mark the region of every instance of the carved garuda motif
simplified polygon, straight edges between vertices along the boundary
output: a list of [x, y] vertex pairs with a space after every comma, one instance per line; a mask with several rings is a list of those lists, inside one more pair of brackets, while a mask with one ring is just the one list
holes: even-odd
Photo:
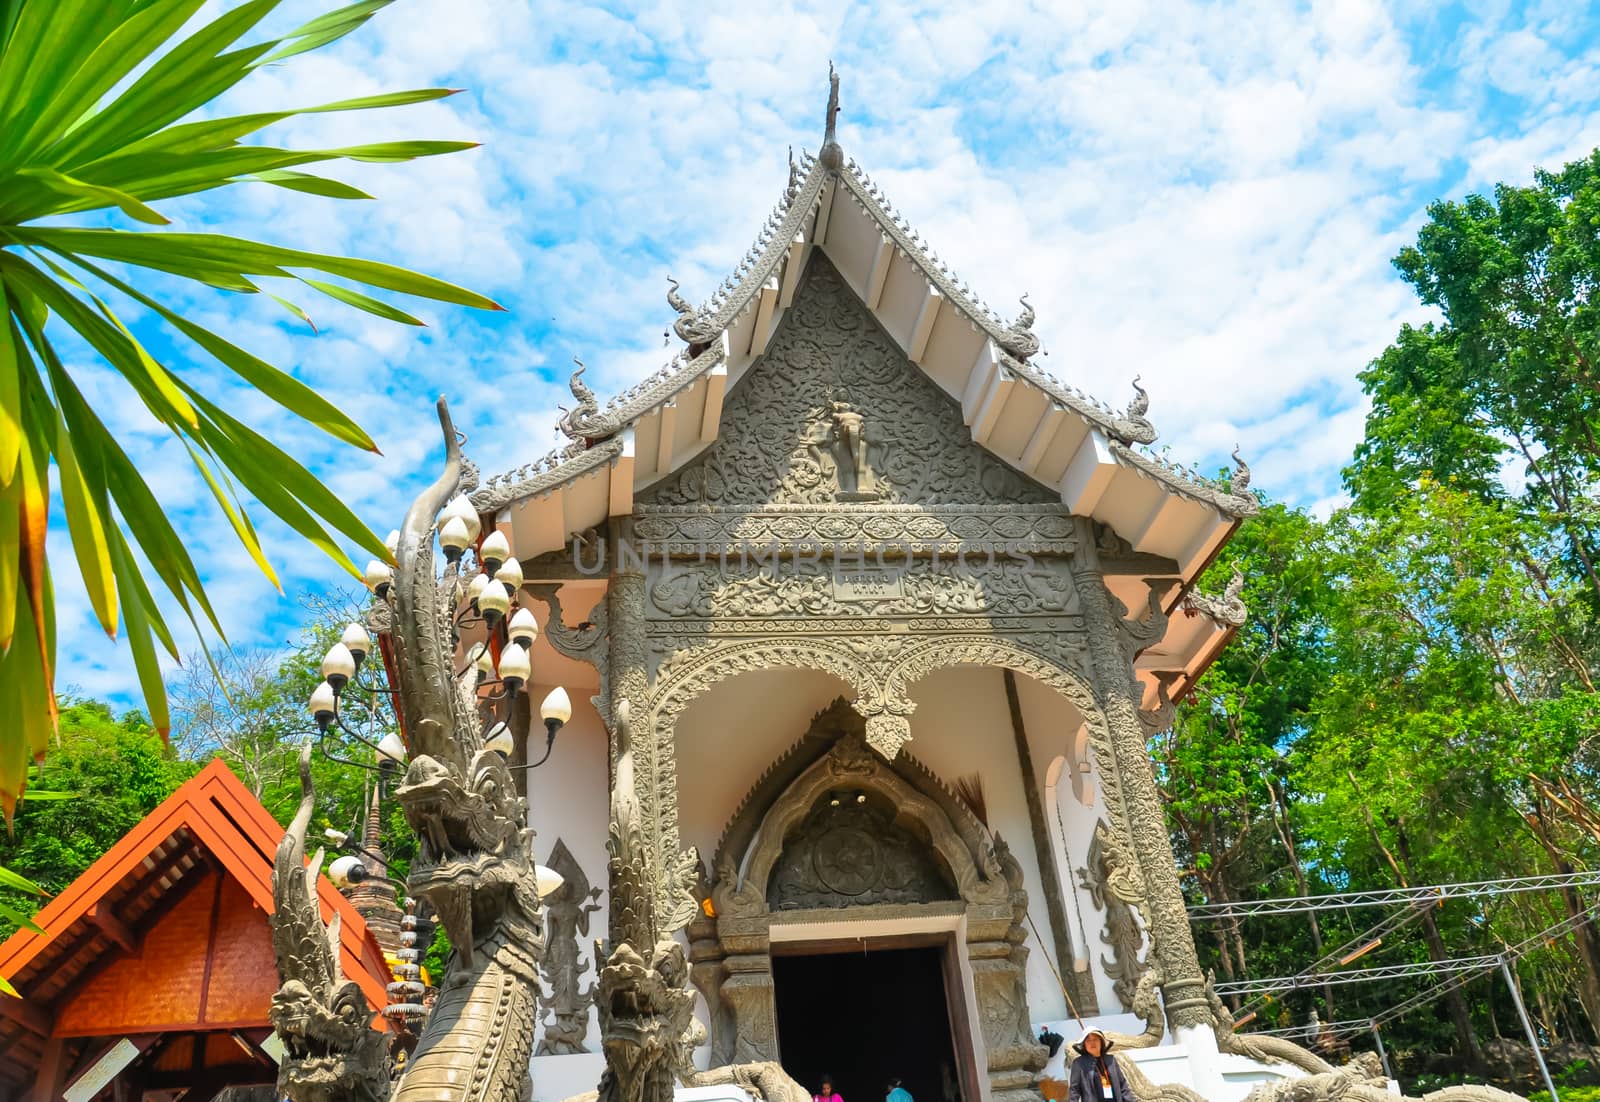
[[385, 1036], [369, 1025], [373, 1013], [358, 984], [343, 978], [340, 963], [340, 930], [337, 912], [331, 927], [323, 927], [316, 886], [324, 853], [319, 849], [309, 867], [305, 862], [305, 836], [316, 798], [310, 775], [310, 746], [299, 756], [302, 800], [274, 859], [273, 947], [282, 986], [273, 998], [268, 1016], [285, 1048], [278, 1079], [278, 1092], [294, 1102], [382, 1102], [391, 1093]]
[[912, 363], [877, 323], [824, 256], [815, 252], [792, 305], [765, 353], [726, 401], [718, 441], [705, 456], [640, 497], [660, 505], [755, 503], [832, 504], [841, 501], [936, 504], [993, 502], [1059, 504], [1059, 496], [1020, 475], [972, 441], [958, 404]]

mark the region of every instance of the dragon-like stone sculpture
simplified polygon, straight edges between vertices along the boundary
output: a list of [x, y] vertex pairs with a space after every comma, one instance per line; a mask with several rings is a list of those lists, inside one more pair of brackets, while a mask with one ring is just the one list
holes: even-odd
[[693, 1050], [705, 1041], [705, 1029], [693, 1016], [694, 992], [687, 987], [688, 965], [683, 947], [663, 930], [655, 911], [653, 887], [661, 872], [644, 838], [635, 781], [633, 736], [629, 700], [621, 699], [612, 708], [616, 754], [608, 843], [610, 887], [610, 941], [598, 982], [597, 998], [606, 1066], [598, 1089], [598, 1102], [672, 1102], [674, 1086], [738, 1085], [765, 1102], [805, 1102], [811, 1095], [775, 1062], [757, 1062], [696, 1071], [692, 1062]]
[[[408, 882], [409, 893], [430, 900], [454, 947], [440, 985], [441, 991], [393, 1093], [394, 1102], [523, 1102], [527, 1095], [539, 996], [538, 972], [545, 937], [526, 807], [502, 755], [485, 747], [475, 668], [454, 671], [458, 645], [457, 614], [466, 593], [459, 559], [438, 567], [434, 558], [434, 524], [448, 502], [476, 481], [441, 397], [437, 408], [446, 443], [445, 471], [412, 503], [397, 538], [393, 579], [370, 621], [381, 629], [410, 763], [395, 794], [419, 844]], [[282, 1067], [279, 1089], [297, 1102], [384, 1098], [365, 1075], [364, 1003], [359, 1016], [349, 1005], [351, 984], [338, 988], [334, 966], [316, 955], [299, 876], [288, 875], [302, 859], [304, 830], [310, 815], [309, 794], [278, 856], [280, 891], [299, 893], [280, 900], [274, 935], [284, 987], [274, 1005], [274, 1022], [291, 1056]]]
[[316, 883], [324, 854], [319, 849], [309, 867], [305, 860], [305, 837], [316, 798], [310, 775], [310, 746], [300, 755], [301, 803], [275, 855], [273, 881], [274, 898], [273, 947], [282, 985], [270, 1004], [269, 1019], [283, 1042], [284, 1054], [279, 1068], [278, 1093], [294, 1102], [382, 1102], [390, 1096], [390, 1082], [385, 1036], [370, 1025], [373, 1014], [357, 982], [344, 980], [340, 965], [340, 931], [337, 913], [330, 927], [322, 923]]
[[455, 622], [465, 589], [458, 561], [436, 572], [432, 539], [437, 517], [452, 497], [463, 491], [461, 446], [442, 397], [438, 409], [447, 452], [445, 471], [408, 509], [397, 543], [394, 581], [389, 594], [398, 704], [411, 761], [395, 795], [419, 843], [407, 888], [432, 904], [453, 946], [438, 998], [394, 1095], [397, 1102], [519, 1102], [526, 1097], [538, 1006], [538, 970], [545, 940], [526, 808], [502, 754], [485, 748], [475, 672], [469, 662], [459, 675], [453, 669], [458, 643]]
[[597, 1093], [601, 1102], [671, 1102], [677, 1075], [690, 1064], [683, 1047], [691, 1043], [694, 994], [684, 986], [689, 973], [683, 948], [672, 938], [659, 936], [654, 909], [655, 863], [643, 833], [641, 809], [636, 790], [630, 702], [624, 698], [613, 706], [613, 721], [616, 752], [608, 843], [608, 869], [610, 881], [610, 941], [598, 982], [597, 1001], [606, 1065]]

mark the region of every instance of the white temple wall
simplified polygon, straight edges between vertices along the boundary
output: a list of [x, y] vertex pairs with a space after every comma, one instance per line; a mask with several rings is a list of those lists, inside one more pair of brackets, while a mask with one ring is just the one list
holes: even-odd
[[[592, 689], [572, 689], [573, 717], [558, 735], [553, 753], [543, 766], [525, 771], [530, 826], [536, 831], [534, 850], [538, 863], [548, 865], [556, 839], [562, 839], [594, 889], [600, 889], [599, 910], [590, 915], [589, 935], [577, 937], [579, 959], [591, 962], [589, 969], [578, 980], [583, 989], [594, 983], [599, 967], [594, 961], [593, 941], [606, 935], [608, 906], [606, 841], [609, 821], [608, 735], [589, 699]], [[556, 1102], [596, 1088], [604, 1064], [596, 1014], [591, 1006], [585, 1054], [533, 1057], [534, 1102]], [[543, 753], [544, 731], [536, 719], [529, 746], [534, 758]], [[554, 685], [534, 684], [528, 689], [534, 701], [541, 701]], [[543, 1038], [542, 1022], [537, 1037]]]
[[708, 866], [713, 861], [719, 839], [743, 799], [766, 770], [806, 733], [814, 716], [837, 698], [854, 696], [849, 686], [828, 674], [809, 670], [780, 669], [752, 671], [721, 683], [691, 704], [680, 716], [676, 728], [680, 839], [685, 846], [695, 846]]
[[[911, 717], [912, 740], [906, 748], [948, 785], [974, 773], [982, 779], [990, 829], [1003, 837], [1023, 870], [1033, 927], [1026, 943], [1029, 950], [1026, 973], [1031, 1019], [1036, 1021], [1067, 1016], [1066, 1002], [1049, 963], [1055, 956], [1048, 915], [1007, 702], [1003, 670], [989, 667], [958, 666], [940, 670], [911, 687], [911, 696], [918, 706]], [[1039, 721], [1042, 725], [1052, 718], [1057, 722], [1073, 709], [1065, 699], [1045, 688], [1055, 703], [1046, 702]], [[1019, 694], [1028, 679], [1018, 676]]]
[[1114, 985], [1100, 961], [1110, 955], [1110, 946], [1101, 938], [1106, 928], [1106, 913], [1094, 905], [1092, 894], [1081, 884], [1096, 823], [1107, 815], [1098, 781], [1099, 771], [1088, 742], [1087, 731], [1077, 711], [1048, 686], [1028, 678], [1018, 676], [1018, 694], [1027, 731], [1059, 881], [1063, 894], [1063, 906], [1070, 929], [1069, 942], [1077, 958], [1072, 967], [1091, 972], [1101, 1013], [1113, 1015], [1124, 1009], [1115, 994]]

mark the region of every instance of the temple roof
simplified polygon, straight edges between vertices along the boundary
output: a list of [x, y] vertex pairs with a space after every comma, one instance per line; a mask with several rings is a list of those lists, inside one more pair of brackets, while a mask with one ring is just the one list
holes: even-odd
[[[258, 1062], [268, 1033], [267, 1010], [278, 982], [267, 916], [273, 912], [273, 858], [284, 831], [220, 759], [215, 759], [160, 805], [34, 917], [43, 934], [22, 929], [0, 945], [0, 970], [22, 994], [21, 999], [0, 995], [0, 1094], [33, 1081], [48, 1039], [88, 1038], [86, 1055], [94, 1055], [96, 1038], [135, 1035], [158, 1057], [162, 1037], [223, 1031], [222, 1054], [240, 1058], [240, 1046], [248, 1044]], [[324, 876], [317, 883], [324, 919], [338, 915], [343, 974], [359, 984], [375, 1014], [385, 1005], [388, 971], [381, 950], [360, 916]], [[243, 1040], [225, 1040], [231, 1030]]]
[[974, 441], [1023, 474], [1057, 491], [1068, 510], [1108, 525], [1136, 551], [1173, 559], [1186, 586], [1204, 568], [1241, 519], [1257, 510], [1242, 460], [1231, 488], [1220, 485], [1149, 450], [1157, 434], [1136, 376], [1133, 401], [1120, 412], [1057, 379], [1032, 362], [1040, 347], [1026, 295], [1016, 318], [1002, 319], [944, 264], [854, 160], [845, 157], [836, 140], [837, 78], [832, 79], [826, 137], [820, 155], [791, 158], [788, 185], [749, 251], [706, 303], [692, 307], [673, 281], [667, 299], [678, 315], [673, 328], [686, 345], [666, 366], [602, 406], [577, 372], [571, 382], [577, 405], [559, 421], [571, 444], [521, 468], [489, 478], [472, 497], [481, 512], [494, 513], [516, 502], [534, 515], [518, 522], [517, 549], [528, 556], [556, 549], [577, 533], [632, 510], [634, 496], [705, 451], [718, 437], [723, 397], [765, 350], [789, 306], [811, 252], [820, 248], [910, 360], [959, 403]]

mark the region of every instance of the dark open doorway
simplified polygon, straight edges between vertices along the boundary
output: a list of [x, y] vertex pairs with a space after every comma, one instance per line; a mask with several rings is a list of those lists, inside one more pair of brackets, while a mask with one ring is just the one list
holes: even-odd
[[829, 1073], [844, 1102], [883, 1102], [890, 1077], [899, 1076], [916, 1102], [962, 1102], [945, 979], [944, 946], [934, 946], [886, 949], [856, 948], [850, 951], [773, 956], [773, 969], [780, 1057], [785, 1070], [815, 1094], [822, 1076]]

